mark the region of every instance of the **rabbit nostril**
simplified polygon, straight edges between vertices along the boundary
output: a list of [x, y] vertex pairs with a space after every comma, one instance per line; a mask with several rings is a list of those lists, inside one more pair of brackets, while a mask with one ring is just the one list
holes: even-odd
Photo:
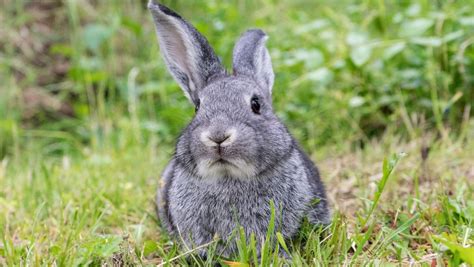
[[213, 137], [209, 137], [210, 140], [219, 145], [222, 144], [222, 143], [230, 138], [230, 135], [223, 135], [225, 136]]
[[205, 146], [212, 147], [222, 147], [231, 145], [236, 139], [237, 135], [236, 129], [232, 128], [224, 132], [220, 131], [215, 132], [205, 131], [201, 132], [200, 136], [200, 140]]

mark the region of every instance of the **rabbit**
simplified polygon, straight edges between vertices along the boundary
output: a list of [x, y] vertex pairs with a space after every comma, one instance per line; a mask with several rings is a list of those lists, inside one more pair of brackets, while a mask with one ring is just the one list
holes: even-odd
[[174, 155], [163, 172], [156, 200], [158, 216], [164, 228], [188, 249], [208, 244], [217, 238], [230, 241], [217, 247], [224, 256], [236, 255], [237, 247], [232, 237], [237, 226], [242, 227], [247, 238], [254, 234], [258, 243], [265, 237], [268, 229], [273, 203], [275, 215], [275, 230], [281, 233], [286, 240], [291, 240], [298, 231], [304, 218], [314, 225], [328, 225], [331, 220], [324, 186], [320, 179], [318, 170], [273, 111], [272, 104], [272, 92], [274, 76], [270, 55], [266, 47], [267, 36], [261, 29], [251, 29], [241, 35], [233, 50], [233, 72], [228, 73], [204, 36], [179, 15], [164, 5], [152, 0], [147, 4], [153, 18], [162, 56], [169, 71], [196, 109], [192, 120], [182, 132], [177, 141]]

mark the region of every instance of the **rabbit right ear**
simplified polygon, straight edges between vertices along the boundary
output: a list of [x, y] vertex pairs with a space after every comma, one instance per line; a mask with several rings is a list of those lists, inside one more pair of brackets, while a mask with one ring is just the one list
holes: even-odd
[[162, 55], [167, 65], [168, 69], [185, 93], [186, 96], [196, 105], [198, 101], [196, 92], [206, 86], [208, 82], [213, 76], [226, 73], [218, 58], [206, 39], [194, 27], [184, 20], [176, 13], [165, 6], [155, 2], [155, 0], [150, 0], [148, 7], [152, 14], [154, 21]]

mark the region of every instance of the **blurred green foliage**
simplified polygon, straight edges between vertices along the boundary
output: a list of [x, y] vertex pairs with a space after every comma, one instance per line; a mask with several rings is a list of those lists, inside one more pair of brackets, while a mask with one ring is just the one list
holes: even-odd
[[[231, 66], [231, 53], [234, 42], [245, 29], [256, 27], [264, 29], [271, 36], [268, 44], [276, 74], [274, 101], [276, 111], [307, 149], [329, 145], [362, 145], [372, 138], [388, 132], [411, 138], [419, 136], [426, 130], [434, 130], [441, 136], [463, 133], [463, 125], [472, 113], [471, 106], [474, 101], [474, 5], [468, 1], [382, 1], [378, 0], [354, 1], [270, 1], [218, 1], [163, 1], [197, 27], [210, 41], [227, 66]], [[149, 136], [156, 136], [160, 142], [171, 144], [193, 113], [192, 108], [168, 73], [160, 56], [151, 18], [146, 9], [146, 1], [98, 1], [70, 0], [54, 2], [6, 0], [0, 13], [1, 22], [0, 59], [0, 158], [25, 144], [38, 144], [51, 153], [63, 153], [77, 150], [77, 145], [85, 144], [97, 147], [116, 143], [116, 131], [130, 131], [135, 141], [147, 141]], [[71, 109], [73, 116], [67, 116], [45, 104], [37, 107], [25, 100], [24, 91], [31, 88], [46, 92]], [[25, 110], [32, 109], [33, 116], [25, 116]]]

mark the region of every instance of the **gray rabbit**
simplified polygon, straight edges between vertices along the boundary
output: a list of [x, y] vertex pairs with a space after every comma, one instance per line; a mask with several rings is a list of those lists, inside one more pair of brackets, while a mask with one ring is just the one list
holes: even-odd
[[[265, 45], [268, 36], [259, 29], [248, 30], [240, 38], [233, 49], [233, 73], [228, 73], [205, 38], [190, 24], [169, 8], [151, 0], [148, 5], [153, 17], [162, 55], [170, 72], [196, 108], [195, 116], [179, 137], [174, 156], [164, 171], [157, 197], [158, 216], [170, 234], [182, 240], [188, 248], [206, 244], [218, 236], [224, 240], [229, 239], [238, 224], [242, 226], [247, 236], [255, 234], [259, 243], [266, 234], [271, 215], [271, 201], [275, 204], [276, 229], [287, 239], [294, 237], [305, 217], [313, 224], [326, 225], [331, 221], [325, 191], [317, 169], [272, 110], [272, 91], [274, 76], [270, 57]], [[236, 242], [230, 242], [225, 246], [220, 247], [221, 253], [228, 256], [236, 252]]]

